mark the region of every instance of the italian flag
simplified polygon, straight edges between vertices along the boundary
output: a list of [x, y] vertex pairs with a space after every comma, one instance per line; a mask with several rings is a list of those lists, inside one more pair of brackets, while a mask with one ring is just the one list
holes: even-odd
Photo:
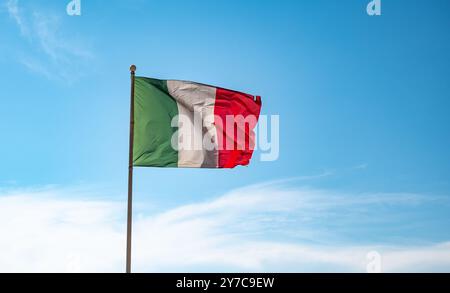
[[239, 92], [193, 82], [170, 80], [163, 80], [141, 77], [136, 77], [134, 85], [134, 116], [133, 165], [140, 167], [169, 167], [192, 168], [233, 168], [239, 165], [249, 165], [253, 153], [255, 136], [254, 129], [258, 121], [261, 108], [261, 98]]

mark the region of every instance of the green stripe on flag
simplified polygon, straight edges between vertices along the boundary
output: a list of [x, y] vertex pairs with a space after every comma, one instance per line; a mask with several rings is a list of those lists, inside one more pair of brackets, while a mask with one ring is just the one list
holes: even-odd
[[176, 101], [169, 95], [166, 81], [140, 77], [136, 77], [135, 82], [134, 121], [135, 119], [134, 131], [133, 166], [150, 167], [178, 167], [178, 152], [172, 148], [171, 141], [173, 134], [178, 130], [177, 127], [171, 127], [171, 122], [174, 117], [178, 115], [178, 109]]

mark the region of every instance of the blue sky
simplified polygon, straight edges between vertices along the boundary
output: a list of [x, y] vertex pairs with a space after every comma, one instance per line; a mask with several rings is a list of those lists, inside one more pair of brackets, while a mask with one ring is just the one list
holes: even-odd
[[[153, 219], [184, 207], [201, 207], [202, 203], [218, 201], [229, 194], [255, 184], [268, 184], [274, 198], [285, 198], [287, 190], [296, 195], [275, 212], [263, 206], [257, 218], [286, 219], [271, 228], [256, 221], [253, 212], [241, 211], [242, 223], [258, 222], [251, 234], [236, 223], [220, 222], [232, 226], [233, 233], [254, 244], [271, 239], [281, 245], [317, 245], [348, 248], [358, 245], [390, 246], [398, 249], [429, 249], [433, 254], [450, 240], [450, 184], [450, 138], [449, 91], [450, 62], [449, 3], [445, 0], [424, 1], [382, 0], [382, 16], [370, 17], [365, 13], [368, 0], [262, 1], [193, 1], [117, 1], [82, 0], [82, 16], [71, 17], [66, 14], [67, 1], [22, 1], [2, 0], [0, 8], [0, 93], [0, 196], [8, 197], [23, 193], [40, 198], [44, 189], [59, 200], [75, 201], [76, 207], [80, 198], [90, 201], [90, 196], [112, 202], [125, 200], [127, 187], [129, 91], [129, 66], [136, 63], [139, 75], [158, 78], [192, 80], [262, 95], [264, 115], [280, 115], [280, 158], [274, 162], [259, 162], [258, 152], [250, 167], [227, 170], [136, 169], [135, 182], [136, 217]], [[300, 266], [274, 261], [260, 266], [187, 262], [185, 267], [138, 267], [142, 270], [241, 270], [358, 270], [341, 266], [317, 265], [314, 258]], [[287, 211], [283, 208], [300, 202], [306, 191], [313, 204]], [[422, 270], [450, 270], [450, 260], [443, 264], [431, 264]], [[117, 217], [124, 217], [124, 207], [117, 212]], [[257, 188], [252, 195], [257, 196], [264, 188]], [[73, 188], [91, 191], [74, 193]], [[310, 215], [308, 219], [301, 218], [303, 213]], [[25, 260], [19, 271], [28, 266]], [[311, 231], [324, 232], [316, 236]], [[239, 252], [223, 249], [231, 254]]]

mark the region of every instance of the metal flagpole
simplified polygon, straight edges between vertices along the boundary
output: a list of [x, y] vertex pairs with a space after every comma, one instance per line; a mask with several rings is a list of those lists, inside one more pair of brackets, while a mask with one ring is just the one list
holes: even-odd
[[130, 68], [131, 78], [131, 92], [130, 115], [130, 129], [129, 152], [129, 156], [128, 179], [128, 197], [127, 220], [127, 240], [126, 263], [126, 273], [131, 273], [131, 257], [132, 235], [132, 202], [133, 180], [133, 154], [134, 132], [134, 98], [135, 76], [136, 66], [132, 65]]

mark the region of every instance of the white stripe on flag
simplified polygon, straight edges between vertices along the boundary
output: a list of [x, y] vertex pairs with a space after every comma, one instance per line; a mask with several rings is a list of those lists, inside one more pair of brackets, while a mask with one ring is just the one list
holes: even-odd
[[[178, 167], [202, 167], [213, 168], [218, 167], [217, 131], [214, 125], [214, 110], [216, 94], [216, 88], [195, 83], [180, 81], [169, 81], [167, 83], [169, 93], [177, 102], [180, 118], [178, 124], [179, 145], [178, 156]], [[203, 142], [204, 137], [217, 146], [212, 150], [205, 149]]]

